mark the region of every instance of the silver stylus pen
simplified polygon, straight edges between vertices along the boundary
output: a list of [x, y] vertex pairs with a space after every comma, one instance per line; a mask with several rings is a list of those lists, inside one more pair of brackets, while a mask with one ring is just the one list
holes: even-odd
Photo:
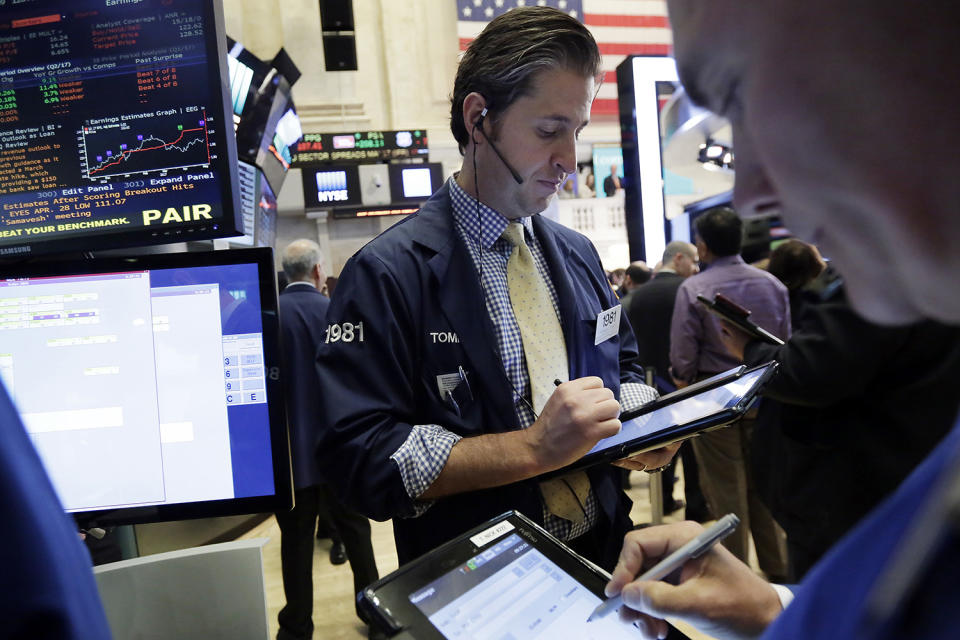
[[[637, 580], [659, 580], [667, 576], [691, 559], [701, 556], [716, 544], [732, 533], [739, 524], [739, 518], [731, 513], [721, 518], [702, 533], [682, 546], [637, 578]], [[606, 600], [597, 606], [588, 618], [587, 622], [603, 618], [615, 611], [623, 604], [622, 595], [618, 595]]]

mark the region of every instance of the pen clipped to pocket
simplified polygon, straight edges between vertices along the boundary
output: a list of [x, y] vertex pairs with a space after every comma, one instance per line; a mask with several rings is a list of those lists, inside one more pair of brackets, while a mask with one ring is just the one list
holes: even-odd
[[473, 394], [469, 382], [467, 373], [462, 366], [458, 366], [458, 371], [440, 375], [436, 377], [439, 395], [452, 411], [462, 418], [462, 411], [465, 406], [473, 401]]

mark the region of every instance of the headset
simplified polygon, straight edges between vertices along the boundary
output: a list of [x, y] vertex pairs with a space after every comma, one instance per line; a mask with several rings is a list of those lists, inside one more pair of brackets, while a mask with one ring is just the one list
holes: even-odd
[[[518, 185], [523, 184], [524, 180], [519, 174], [507, 161], [490, 138], [485, 133], [482, 126], [485, 118], [488, 112], [488, 108], [484, 107], [480, 115], [474, 124], [475, 130], [479, 129], [479, 131], [483, 136], [497, 156], [508, 170]], [[476, 163], [474, 163], [474, 171], [476, 175]]]

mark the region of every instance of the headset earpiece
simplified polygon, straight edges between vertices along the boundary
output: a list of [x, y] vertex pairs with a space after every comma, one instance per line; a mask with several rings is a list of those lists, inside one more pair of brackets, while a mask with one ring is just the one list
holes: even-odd
[[474, 131], [471, 132], [471, 136], [475, 145], [479, 143], [476, 137], [476, 129], [480, 129], [480, 133], [485, 136], [483, 133], [482, 128], [488, 109], [484, 107], [480, 115], [474, 123]]

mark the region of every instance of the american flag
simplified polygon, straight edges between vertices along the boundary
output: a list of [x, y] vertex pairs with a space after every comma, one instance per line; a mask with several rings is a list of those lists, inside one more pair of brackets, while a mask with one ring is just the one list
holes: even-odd
[[651, 55], [669, 55], [672, 51], [672, 38], [667, 17], [666, 0], [456, 0], [458, 13], [457, 25], [460, 51], [464, 52], [469, 44], [491, 19], [515, 7], [536, 5], [553, 7], [565, 11], [585, 24], [594, 35], [603, 58], [604, 80], [592, 109], [592, 115], [616, 115], [618, 110], [615, 68], [629, 54]]

